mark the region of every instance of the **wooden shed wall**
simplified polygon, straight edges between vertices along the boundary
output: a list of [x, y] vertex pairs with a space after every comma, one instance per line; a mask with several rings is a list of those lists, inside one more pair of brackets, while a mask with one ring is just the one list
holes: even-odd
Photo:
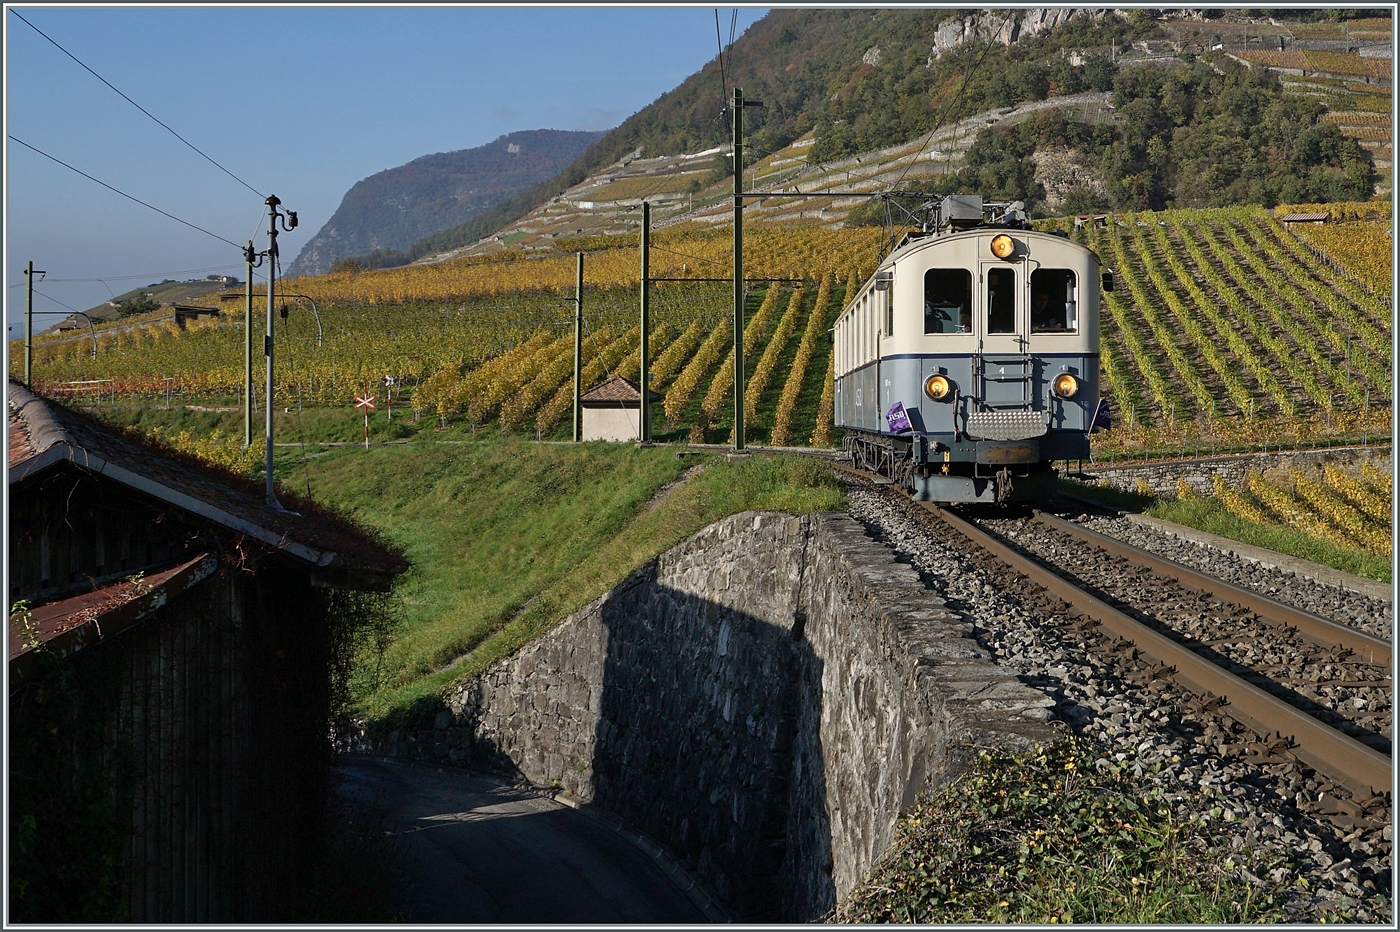
[[[329, 759], [326, 638], [321, 601], [304, 572], [270, 557], [249, 568], [228, 567], [174, 599], [154, 619], [72, 658], [72, 672], [109, 693], [88, 706], [107, 719], [101, 726], [108, 743], [102, 774], [129, 826], [120, 873], [127, 918], [135, 922], [211, 923], [280, 923], [296, 920], [297, 894], [310, 884], [327, 784]], [[60, 921], [70, 916], [31, 916], [28, 921]], [[11, 715], [23, 714], [16, 696], [11, 698]]]

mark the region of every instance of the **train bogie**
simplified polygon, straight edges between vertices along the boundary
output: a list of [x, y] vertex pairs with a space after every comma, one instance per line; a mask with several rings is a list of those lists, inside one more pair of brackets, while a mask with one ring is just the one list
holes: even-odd
[[918, 498], [939, 501], [1007, 501], [1040, 496], [1054, 482], [1053, 461], [1086, 458], [1098, 400], [1098, 312], [1101, 272], [1097, 255], [1062, 235], [1030, 231], [1019, 219], [994, 225], [967, 221], [968, 206], [978, 199], [963, 197], [956, 206], [964, 219], [905, 240], [850, 301], [836, 324], [835, 424], [847, 431], [846, 443], [857, 463], [903, 483]]

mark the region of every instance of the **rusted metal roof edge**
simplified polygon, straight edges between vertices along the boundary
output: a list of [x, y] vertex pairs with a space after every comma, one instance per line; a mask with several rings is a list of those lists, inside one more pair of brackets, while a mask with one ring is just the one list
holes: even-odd
[[321, 551], [291, 540], [284, 534], [279, 534], [246, 519], [238, 517], [203, 501], [113, 463], [75, 444], [65, 435], [62, 442], [48, 447], [43, 454], [31, 458], [10, 471], [9, 482], [13, 484], [56, 464], [67, 461], [86, 470], [109, 478], [230, 530], [244, 534], [317, 567], [329, 567], [339, 555], [332, 551]]
[[33, 455], [8, 469], [8, 484], [13, 485], [57, 463], [73, 459], [66, 444], [55, 446], [51, 446], [42, 453]]
[[85, 461], [77, 464], [98, 474], [107, 476], [123, 484], [234, 531], [245, 534], [318, 567], [329, 566], [337, 555], [333, 552], [319, 551], [291, 540], [284, 534], [279, 534], [245, 519], [240, 518], [198, 499], [91, 454], [83, 450]]
[[[74, 628], [57, 634], [42, 643], [45, 648], [55, 652], [61, 657], [67, 657], [132, 628], [163, 607], [175, 596], [187, 590], [213, 574], [218, 569], [218, 559], [210, 554], [202, 554], [175, 569], [172, 575], [137, 598], [120, 604]], [[36, 674], [39, 661], [33, 647], [27, 647], [9, 660], [9, 692], [13, 694]]]

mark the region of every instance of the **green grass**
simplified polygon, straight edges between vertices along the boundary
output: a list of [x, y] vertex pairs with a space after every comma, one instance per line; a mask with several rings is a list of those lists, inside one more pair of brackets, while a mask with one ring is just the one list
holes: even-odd
[[[1067, 738], [1020, 758], [983, 752], [969, 773], [948, 789], [911, 807], [901, 822], [901, 839], [869, 880], [836, 909], [837, 922], [1150, 924], [1276, 922], [1295, 876], [1291, 866], [1244, 849], [1231, 850], [1228, 829], [1182, 819], [1159, 789], [1145, 793], [1129, 776], [1132, 761], [1119, 762], [1079, 739]], [[1258, 875], [1262, 883], [1251, 883], [1242, 870]], [[1194, 846], [1205, 839], [1208, 851]]]
[[[661, 552], [722, 517], [749, 509], [802, 512], [843, 508], [842, 496], [830, 471], [817, 462], [796, 457], [757, 457], [732, 465], [713, 453], [681, 459], [673, 445], [640, 450], [633, 445], [536, 443], [519, 436], [503, 437], [494, 425], [472, 435], [464, 425], [437, 432], [434, 418], [394, 420], [407, 442], [361, 449], [362, 419], [338, 410], [308, 408], [300, 414], [279, 413], [274, 465], [279, 482], [343, 510], [403, 546], [413, 566], [398, 588], [402, 626], [385, 655], [365, 658], [353, 680], [358, 709], [373, 725], [393, 727], [437, 710], [442, 692], [515, 649], [613, 586]], [[172, 436], [186, 430], [198, 439], [209, 435], [242, 436], [242, 413], [153, 408], [107, 408], [98, 413], [116, 424]], [[645, 507], [658, 491], [696, 463], [705, 467], [652, 508]], [[388, 420], [378, 415], [371, 422], [371, 439], [385, 440]], [[315, 444], [336, 441], [352, 445], [325, 449]]]
[[[188, 430], [196, 436], [204, 436], [216, 428], [225, 436], [242, 437], [244, 427], [241, 407], [232, 411], [201, 411], [175, 405], [168, 409], [156, 406], [91, 408], [93, 414], [113, 423], [147, 432], [158, 425], [166, 435]], [[275, 444], [357, 443], [364, 438], [364, 416], [347, 405], [342, 408], [306, 407], [299, 412], [294, 405], [289, 412], [284, 407], [274, 412]], [[438, 419], [427, 414], [415, 422], [407, 402], [395, 402], [392, 422], [381, 395], [378, 409], [370, 416], [370, 440], [376, 443], [420, 437], [426, 439], [464, 440], [500, 433], [497, 424], [487, 425], [474, 436], [466, 423], [455, 422], [447, 430], [437, 430]], [[253, 416], [254, 439], [262, 438], [265, 428], [265, 413], [260, 409]], [[236, 400], [226, 401], [225, 407], [238, 407]]]
[[1146, 514], [1242, 543], [1266, 549], [1387, 583], [1393, 578], [1389, 559], [1357, 550], [1346, 549], [1289, 528], [1252, 522], [1230, 513], [1214, 498], [1171, 499], [1146, 496], [1109, 487], [1098, 487], [1071, 481], [1060, 484], [1069, 493], [1127, 511]]
[[416, 721], [437, 706], [444, 691], [520, 646], [615, 585], [655, 556], [721, 517], [749, 509], [800, 512], [841, 508], [843, 502], [834, 478], [818, 463], [798, 458], [758, 458], [731, 465], [715, 455], [698, 458], [704, 469], [648, 509], [649, 500], [697, 459], [678, 459], [675, 448], [603, 444], [538, 444], [520, 439], [478, 435], [477, 441], [451, 447], [420, 443], [371, 449], [339, 448], [298, 464], [294, 452], [280, 451], [278, 472], [287, 481], [379, 528], [405, 548], [414, 566], [400, 586], [403, 620], [400, 632], [382, 658], [367, 658], [355, 682], [358, 708], [373, 726], [388, 728]]
[[1392, 578], [1390, 561], [1386, 558], [1337, 546], [1286, 527], [1258, 524], [1232, 514], [1213, 498], [1179, 500], [1159, 500], [1149, 508], [1148, 513], [1156, 517], [1241, 542], [1335, 568], [1356, 575], [1389, 583]]

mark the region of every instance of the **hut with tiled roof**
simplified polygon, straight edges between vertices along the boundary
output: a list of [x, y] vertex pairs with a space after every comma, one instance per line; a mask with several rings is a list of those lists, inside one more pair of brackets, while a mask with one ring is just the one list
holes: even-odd
[[[581, 396], [580, 403], [583, 410], [582, 440], [635, 441], [641, 439], [641, 393], [638, 385], [620, 376], [614, 376]], [[653, 391], [648, 393], [652, 403], [660, 401], [662, 396]]]
[[26, 829], [10, 838], [11, 919], [22, 922], [286, 922], [296, 920], [298, 896], [309, 884], [329, 778], [331, 713], [343, 694], [350, 654], [369, 631], [385, 623], [385, 593], [408, 566], [401, 554], [343, 518], [284, 496], [287, 508], [264, 502], [260, 486], [112, 429], [10, 382], [8, 388], [9, 596], [10, 820]]

